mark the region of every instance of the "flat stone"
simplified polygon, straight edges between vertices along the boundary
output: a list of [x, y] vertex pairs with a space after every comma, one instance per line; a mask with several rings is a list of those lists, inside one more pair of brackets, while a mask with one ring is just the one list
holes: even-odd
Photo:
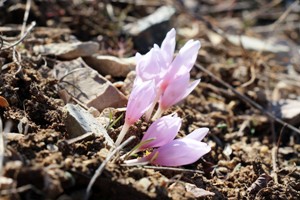
[[136, 62], [134, 57], [126, 58], [120, 58], [112, 56], [102, 55], [94, 55], [89, 57], [85, 57], [84, 60], [88, 65], [97, 71], [102, 75], [111, 75], [114, 77], [126, 77], [127, 74], [131, 71], [135, 69]]
[[79, 58], [75, 60], [60, 62], [54, 66], [52, 73], [56, 78], [59, 82], [59, 94], [62, 99], [67, 103], [73, 100], [78, 101], [87, 107], [93, 107], [101, 111], [105, 108], [110, 107], [116, 108], [125, 107], [127, 103], [127, 98], [116, 88], [106, 79], [97, 72], [86, 65], [82, 58]]
[[75, 138], [80, 136], [88, 132], [90, 132], [94, 133], [96, 137], [101, 137], [102, 135], [105, 139], [106, 144], [112, 147], [114, 143], [108, 134], [106, 130], [93, 115], [78, 105], [68, 104], [66, 104], [63, 110], [64, 112], [64, 117], [65, 125], [70, 139], [71, 138]]
[[62, 59], [71, 60], [79, 57], [90, 56], [97, 52], [99, 48], [99, 44], [98, 43], [89, 41], [90, 42], [84, 42], [64, 43], [53, 43], [44, 45], [34, 46], [33, 50], [37, 53], [39, 54], [46, 55], [54, 55]]
[[123, 31], [127, 33], [132, 36], [135, 48], [139, 53], [143, 54], [149, 51], [149, 47], [153, 46], [154, 43], [161, 44], [166, 34], [173, 26], [171, 23], [176, 10], [173, 6], [161, 6], [151, 14], [143, 18], [137, 20], [133, 23], [126, 24], [123, 28]]
[[299, 100], [283, 99], [285, 100], [280, 100], [272, 103], [272, 108], [275, 115], [276, 116], [291, 124], [295, 124], [299, 123], [300, 117], [300, 102]]

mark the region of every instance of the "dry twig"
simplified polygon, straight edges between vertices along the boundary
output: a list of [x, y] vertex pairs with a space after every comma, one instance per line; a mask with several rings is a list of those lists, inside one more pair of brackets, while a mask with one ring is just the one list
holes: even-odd
[[183, 172], [187, 172], [198, 173], [202, 174], [205, 172], [198, 170], [187, 169], [179, 168], [169, 167], [153, 166], [143, 166], [141, 167], [149, 169], [164, 170], [172, 171]]
[[1, 50], [6, 50], [11, 48], [17, 45], [23, 41], [31, 31], [34, 27], [36, 24], [36, 23], [34, 20], [27, 29], [27, 31], [23, 34], [25, 35], [22, 35], [20, 39], [13, 43], [7, 46], [2, 48]]
[[134, 139], [135, 139], [135, 136], [131, 136], [121, 144], [114, 149], [106, 158], [98, 168], [95, 172], [94, 176], [91, 179], [86, 190], [86, 192], [84, 200], [88, 200], [89, 199], [92, 187], [97, 179], [101, 174], [109, 160], [111, 160], [113, 156], [128, 144]]
[[285, 122], [272, 114], [272, 113], [266, 110], [260, 105], [255, 102], [248, 97], [244, 95], [237, 91], [237, 90], [227, 83], [223, 81], [223, 80], [216, 76], [208, 70], [206, 69], [198, 63], [196, 63], [195, 66], [199, 69], [207, 74], [217, 81], [219, 83], [224, 86], [228, 89], [232, 91], [236, 96], [246, 103], [262, 112], [264, 114], [271, 119], [285, 126], [291, 130], [295, 131], [296, 133], [300, 134], [300, 130], [298, 129], [294, 126]]

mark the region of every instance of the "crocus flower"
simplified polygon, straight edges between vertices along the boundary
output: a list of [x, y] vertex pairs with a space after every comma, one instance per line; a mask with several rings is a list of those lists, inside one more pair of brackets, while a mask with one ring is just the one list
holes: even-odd
[[[191, 84], [189, 82], [189, 73], [195, 62], [197, 57], [200, 46], [200, 41], [189, 40], [180, 50], [177, 56], [174, 59], [174, 53], [176, 41], [175, 39], [176, 33], [175, 29], [171, 29], [167, 34], [165, 38], [162, 43], [161, 47], [155, 44], [153, 48], [146, 54], [142, 56], [138, 52], [136, 55], [137, 66], [136, 67], [136, 74], [137, 72], [136, 82], [141, 82], [149, 80], [155, 80], [156, 88], [156, 97], [153, 103], [150, 108], [146, 114], [146, 119], [150, 118], [153, 110], [157, 101], [162, 102], [168, 102], [163, 104], [158, 112], [153, 119], [156, 119], [160, 117], [162, 112], [171, 106], [175, 104], [187, 96], [196, 86], [199, 82], [199, 79]], [[174, 94], [175, 87], [170, 85], [174, 85], [176, 83], [177, 87], [179, 85], [182, 90], [178, 91]], [[175, 99], [171, 101], [171, 99]]]
[[159, 147], [164, 145], [172, 141], [176, 136], [181, 126], [182, 119], [178, 117], [176, 116], [178, 115], [171, 116], [173, 115], [167, 115], [157, 120], [151, 124], [149, 128], [148, 128], [141, 141], [142, 144], [144, 141], [151, 140], [150, 142], [144, 143], [141, 147], [140, 145], [139, 150], [143, 150], [148, 148]]
[[170, 64], [172, 61], [175, 48], [176, 40], [175, 41], [176, 32], [174, 28], [173, 27], [167, 34], [165, 38], [162, 43], [161, 47], [159, 49], [159, 46], [155, 44], [153, 48], [146, 54], [143, 57], [141, 54], [137, 53], [135, 57], [136, 59], [137, 64], [136, 68], [137, 78], [143, 80], [141, 81], [145, 81], [155, 79], [157, 85], [162, 79], [170, 68]]
[[[205, 136], [208, 132], [209, 128], [201, 128], [197, 129], [188, 135], [182, 138], [173, 140], [157, 148], [153, 152], [146, 156], [141, 158], [125, 161], [125, 163], [130, 165], [135, 164], [145, 164], [149, 163], [154, 164], [166, 166], [178, 166], [190, 164], [196, 161], [211, 150], [210, 146], [205, 143], [201, 141]], [[157, 146], [152, 144], [152, 147]]]
[[156, 149], [150, 154], [143, 159], [148, 160], [151, 164], [154, 164], [166, 166], [178, 166], [190, 164], [195, 162], [200, 158], [211, 150], [210, 146], [203, 142], [200, 142], [196, 140], [188, 138], [184, 138], [180, 139], [177, 139], [167, 144]]
[[201, 79], [196, 80], [191, 83], [189, 82], [190, 78], [190, 74], [189, 73], [185, 73], [178, 76], [169, 83], [160, 97], [159, 101], [159, 105], [158, 109], [153, 118], [156, 119], [160, 117], [163, 112], [183, 99], [190, 94], [199, 83]]
[[144, 82], [140, 82], [139, 84], [134, 85], [134, 86], [130, 95], [128, 101], [125, 117], [125, 122], [119, 135], [116, 142], [117, 147], [120, 144], [129, 128], [132, 124], [133, 124], [148, 110], [156, 96], [155, 89], [155, 85], [153, 81], [148, 81]]

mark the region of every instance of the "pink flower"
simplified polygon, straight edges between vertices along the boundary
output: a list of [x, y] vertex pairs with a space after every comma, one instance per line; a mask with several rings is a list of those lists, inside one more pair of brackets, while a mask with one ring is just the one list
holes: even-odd
[[154, 150], [151, 154], [144, 158], [144, 159], [148, 160], [152, 164], [154, 164], [166, 166], [178, 166], [190, 164], [195, 162], [199, 159], [204, 155], [208, 153], [211, 149], [206, 143], [197, 141], [197, 140], [192, 139], [188, 138], [185, 137], [185, 138], [173, 140], [173, 141], [169, 143]]
[[155, 44], [153, 48], [146, 54], [143, 56], [137, 52], [136, 56], [136, 60], [137, 64], [136, 68], [137, 78], [141, 80], [141, 81], [145, 81], [154, 79], [157, 85], [161, 81], [169, 69], [170, 64], [172, 61], [175, 48], [176, 41], [175, 38], [176, 32], [174, 28], [167, 33], [167, 34], [162, 44], [160, 49], [159, 46]]
[[199, 83], [201, 79], [196, 80], [191, 83], [189, 82], [190, 78], [190, 77], [189, 73], [185, 73], [174, 78], [166, 87], [160, 98], [159, 105], [160, 109], [163, 111], [167, 110], [170, 107], [174, 105], [183, 99], [190, 94]]
[[148, 145], [148, 147], [155, 147], [159, 146], [159, 147], [150, 154], [142, 158], [125, 161], [125, 163], [130, 164], [144, 164], [148, 163], [160, 165], [165, 166], [178, 166], [190, 164], [196, 161], [211, 150], [210, 146], [205, 143], [200, 141], [207, 135], [209, 128], [201, 128], [197, 129], [188, 135], [182, 138], [173, 140], [165, 144], [160, 146], [156, 144], [152, 144], [152, 146]]
[[139, 150], [143, 150], [148, 148], [159, 147], [164, 145], [172, 141], [176, 136], [181, 126], [182, 119], [176, 116], [167, 115], [159, 119], [152, 123], [144, 135], [141, 141], [142, 144], [145, 141], [153, 139], [152, 141], [146, 143], [139, 147]]
[[152, 113], [154, 107], [157, 101], [161, 102], [160, 108], [154, 118], [155, 119], [159, 118], [164, 110], [177, 103], [188, 95], [196, 86], [200, 80], [197, 80], [190, 84], [189, 81], [190, 80], [189, 73], [195, 62], [197, 57], [200, 46], [200, 42], [198, 41], [189, 40], [180, 50], [177, 56], [174, 59], [174, 53], [176, 41], [175, 37], [177, 33], [173, 27], [167, 34], [160, 47], [155, 44], [153, 48], [148, 53], [144, 55], [137, 53], [136, 58], [137, 63], [136, 70], [137, 76], [135, 82], [138, 83], [149, 80], [154, 80], [156, 87], [156, 97], [145, 118], [149, 119]]
[[163, 81], [164, 81], [163, 85], [168, 85], [168, 83], [173, 80], [172, 79], [181, 74], [188, 73], [189, 73], [192, 68], [193, 67], [197, 57], [199, 49], [200, 49], [201, 45], [199, 41], [197, 41], [189, 40], [180, 50], [178, 54], [173, 61], [170, 66], [168, 72], [165, 76]]
[[199, 128], [195, 130], [189, 134], [184, 137], [186, 138], [193, 139], [198, 141], [202, 141], [202, 139], [206, 136], [209, 131], [209, 129], [207, 128]]
[[156, 96], [155, 86], [154, 81], [144, 81], [146, 82], [142, 82], [134, 84], [132, 91], [129, 97], [125, 116], [125, 122], [119, 135], [115, 143], [116, 147], [117, 146], [121, 143], [129, 128], [129, 127], [137, 121], [151, 106]]
[[155, 89], [155, 85], [153, 81], [145, 81], [147, 82], [142, 82], [134, 86], [130, 95], [128, 101], [125, 118], [125, 123], [131, 125], [135, 123], [148, 109], [151, 105], [156, 96]]

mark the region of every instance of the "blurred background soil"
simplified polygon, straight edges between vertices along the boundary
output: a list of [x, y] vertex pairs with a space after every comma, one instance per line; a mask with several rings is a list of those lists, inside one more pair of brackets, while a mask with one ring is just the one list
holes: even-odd
[[[1, 138], [1, 167], [0, 190], [1, 199], [83, 199], [88, 184], [96, 170], [108, 155], [109, 148], [105, 137], [93, 135], [75, 136], [65, 116], [65, 103], [79, 104], [96, 117], [107, 116], [107, 108], [88, 109], [90, 105], [82, 97], [63, 93], [68, 86], [66, 75], [77, 71], [56, 72], [67, 66], [79, 65], [84, 68], [94, 68], [102, 79], [108, 82], [113, 91], [121, 91], [120, 104], [110, 107], [121, 108], [127, 104], [122, 96], [128, 96], [134, 75], [129, 60], [107, 61], [99, 60], [100, 64], [94, 64], [95, 55], [121, 59], [131, 58], [138, 52], [145, 54], [155, 43], [160, 45], [167, 32], [174, 27], [177, 32], [177, 52], [189, 39], [200, 40], [201, 45], [196, 64], [191, 73], [192, 79], [201, 78], [201, 82], [187, 98], [167, 112], [175, 111], [184, 119], [179, 138], [200, 127], [210, 127], [210, 132], [204, 140], [212, 147], [212, 151], [195, 163], [178, 169], [155, 166], [124, 166], [118, 158], [108, 163], [93, 187], [90, 199], [283, 199], [300, 199], [300, 143], [300, 77], [300, 2], [289, 0], [147, 0], [62, 1], [56, 0], [40, 1], [0, 0], [0, 115], [2, 119]], [[104, 127], [111, 138], [115, 140], [123, 121], [122, 111], [115, 109], [111, 118], [117, 122]], [[120, 153], [125, 153], [137, 143], [149, 124], [141, 120], [129, 132], [138, 138]], [[106, 66], [123, 67], [116, 71], [107, 71]], [[69, 44], [74, 45], [71, 50], [67, 49]], [[93, 87], [91, 92], [98, 93]], [[99, 70], [94, 65], [101, 65]]]

